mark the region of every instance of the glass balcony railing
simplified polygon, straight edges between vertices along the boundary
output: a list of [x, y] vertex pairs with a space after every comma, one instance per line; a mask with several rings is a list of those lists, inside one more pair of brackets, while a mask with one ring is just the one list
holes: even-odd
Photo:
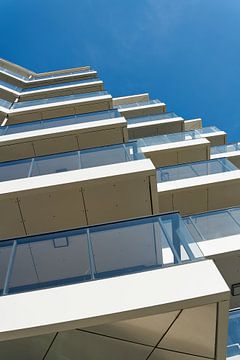
[[0, 107], [3, 107], [7, 109], [10, 109], [11, 105], [12, 107], [12, 102], [10, 102], [6, 100], [2, 99], [0, 99]]
[[178, 117], [174, 112], [166, 112], [164, 113], [156, 114], [144, 116], [140, 116], [127, 119], [128, 125], [139, 124], [147, 122], [152, 122], [156, 121], [157, 122], [160, 120], [168, 119]]
[[9, 240], [0, 242], [0, 295], [5, 295], [52, 287], [77, 283], [107, 278], [161, 268], [172, 265], [176, 265], [203, 258], [201, 251], [193, 240], [183, 221], [177, 213], [124, 221], [78, 229]]
[[61, 83], [53, 84], [48, 84], [43, 86], [33, 87], [26, 88], [22, 90], [23, 93], [26, 92], [40, 90], [47, 90], [53, 88], [63, 87], [73, 85], [78, 85], [87, 83], [91, 83], [100, 80], [97, 78], [93, 78], [89, 79], [85, 79], [65, 82]]
[[184, 218], [184, 221], [190, 232], [193, 237], [197, 242], [210, 240], [227, 237], [235, 235], [240, 235], [240, 208], [232, 208], [228, 209], [218, 210], [190, 216]]
[[239, 151], [240, 149], [240, 143], [238, 142], [236, 143], [229, 144], [216, 146], [210, 148], [210, 152], [212, 156], [213, 155], [224, 153]]
[[208, 126], [210, 127], [206, 127], [196, 130], [200, 133], [198, 134], [205, 135], [203, 134], [213, 133], [221, 131], [221, 130], [216, 127], [216, 126]]
[[68, 152], [25, 159], [21, 160], [4, 162], [0, 163], [0, 182], [30, 177], [38, 176], [63, 172], [106, 165], [120, 163], [142, 159], [144, 158], [143, 154], [138, 152], [136, 141], [131, 143], [112, 145], [78, 151]]
[[161, 103], [161, 101], [157, 99], [153, 100], [151, 100], [138, 102], [128, 103], [115, 106], [115, 108], [120, 109], [118, 110], [125, 109], [134, 107], [138, 107], [151, 105]]
[[164, 135], [160, 135], [149, 137], [141, 138], [137, 139], [138, 145], [139, 147], [143, 147], [155, 145], [159, 145], [176, 142], [178, 142], [185, 141], [202, 138], [201, 137], [198, 132], [199, 131], [193, 130], [191, 131], [168, 134]]
[[202, 161], [177, 165], [158, 168], [157, 171], [157, 179], [158, 183], [162, 182], [171, 181], [208, 175], [238, 170], [239, 169], [226, 158], [218, 159]]
[[98, 92], [93, 92], [81, 94], [76, 94], [64, 96], [53, 97], [45, 99], [41, 99], [25, 101], [14, 103], [12, 107], [13, 109], [17, 109], [26, 107], [43, 105], [48, 104], [54, 103], [67, 101], [71, 101], [79, 99], [94, 97], [106, 95], [108, 95], [109, 94], [105, 91], [96, 91]]
[[119, 112], [116, 110], [108, 110], [102, 111], [97, 112], [78, 115], [73, 115], [69, 116], [37, 121], [22, 123], [6, 126], [0, 127], [0, 136], [32, 131], [36, 130], [40, 130], [52, 128], [57, 127], [61, 127], [78, 124], [91, 122], [108, 119], [116, 118], [120, 116]]
[[240, 359], [240, 309], [236, 310], [230, 311], [229, 315], [228, 334], [227, 355], [227, 359], [237, 360]]
[[92, 71], [93, 71], [89, 66], [88, 69], [78, 70], [74, 70], [67, 72], [59, 72], [55, 71], [51, 74], [39, 74], [34, 76], [29, 80], [47, 79], [49, 79], [58, 77], [65, 78], [63, 77], [68, 77], [72, 75], [76, 75], [81, 74], [88, 73]]
[[1, 85], [9, 89], [10, 90], [14, 90], [19, 92], [23, 89], [22, 88], [14, 85], [5, 81], [1, 80], [0, 81], [0, 85]]
[[6, 74], [8, 75], [12, 75], [20, 80], [24, 79], [25, 80], [29, 80], [29, 77], [21, 75], [21, 74], [15, 72], [4, 67], [0, 66], [0, 70], [1, 72]]

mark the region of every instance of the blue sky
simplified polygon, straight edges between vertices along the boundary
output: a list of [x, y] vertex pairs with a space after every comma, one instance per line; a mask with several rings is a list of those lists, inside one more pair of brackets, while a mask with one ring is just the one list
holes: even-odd
[[1, 31], [0, 56], [36, 71], [44, 71], [84, 65], [91, 65], [97, 70], [104, 81], [106, 89], [114, 96], [119, 96], [149, 91], [151, 98], [158, 98], [167, 103], [168, 110], [173, 111], [187, 119], [195, 117], [202, 117], [205, 125], [216, 125], [229, 133], [228, 140], [233, 141], [239, 140], [240, 118], [240, 94], [239, 90], [240, 76], [240, 0], [234, 0], [29, 0], [0, 0], [1, 15], [0, 30]]

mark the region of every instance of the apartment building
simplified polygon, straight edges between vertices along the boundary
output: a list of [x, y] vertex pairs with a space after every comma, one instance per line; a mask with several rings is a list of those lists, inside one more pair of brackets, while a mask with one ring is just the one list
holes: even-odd
[[88, 66], [44, 73], [36, 73], [0, 58], [0, 209], [1, 215], [0, 238], [0, 358], [8, 360], [17, 359], [30, 360], [111, 360], [133, 359], [140, 360], [207, 360], [240, 359], [240, 274], [239, 270], [240, 234], [240, 144], [227, 144], [227, 134], [214, 126], [204, 127], [200, 118], [186, 119], [167, 109], [165, 103], [158, 99], [151, 99], [148, 93], [113, 98], [106, 90], [96, 71]]

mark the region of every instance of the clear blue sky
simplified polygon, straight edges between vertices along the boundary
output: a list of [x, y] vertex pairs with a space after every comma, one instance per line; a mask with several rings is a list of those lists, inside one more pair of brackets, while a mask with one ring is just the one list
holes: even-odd
[[119, 96], [149, 91], [152, 98], [158, 98], [167, 103], [167, 108], [186, 118], [202, 117], [205, 125], [216, 125], [229, 133], [229, 141], [239, 140], [240, 118], [240, 94], [239, 90], [240, 76], [240, 0], [33, 0], [0, 0], [1, 15], [0, 30], [1, 35], [0, 56], [36, 71], [44, 71], [91, 64], [99, 72], [100, 76], [105, 82], [106, 89], [114, 96]]

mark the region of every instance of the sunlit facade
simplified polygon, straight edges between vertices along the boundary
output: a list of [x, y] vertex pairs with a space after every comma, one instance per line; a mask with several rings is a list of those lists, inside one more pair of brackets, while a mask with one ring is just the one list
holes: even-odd
[[0, 358], [8, 360], [19, 359], [30, 360], [101, 360], [123, 359], [140, 360], [210, 360], [240, 359], [240, 275], [239, 271], [240, 231], [240, 144], [227, 144], [227, 134], [214, 126], [203, 127], [201, 118], [185, 119], [167, 108], [163, 101], [150, 98], [148, 93], [113, 98], [106, 90], [96, 71], [88, 66], [38, 74], [0, 58], [0, 207], [1, 215], [0, 238]]

